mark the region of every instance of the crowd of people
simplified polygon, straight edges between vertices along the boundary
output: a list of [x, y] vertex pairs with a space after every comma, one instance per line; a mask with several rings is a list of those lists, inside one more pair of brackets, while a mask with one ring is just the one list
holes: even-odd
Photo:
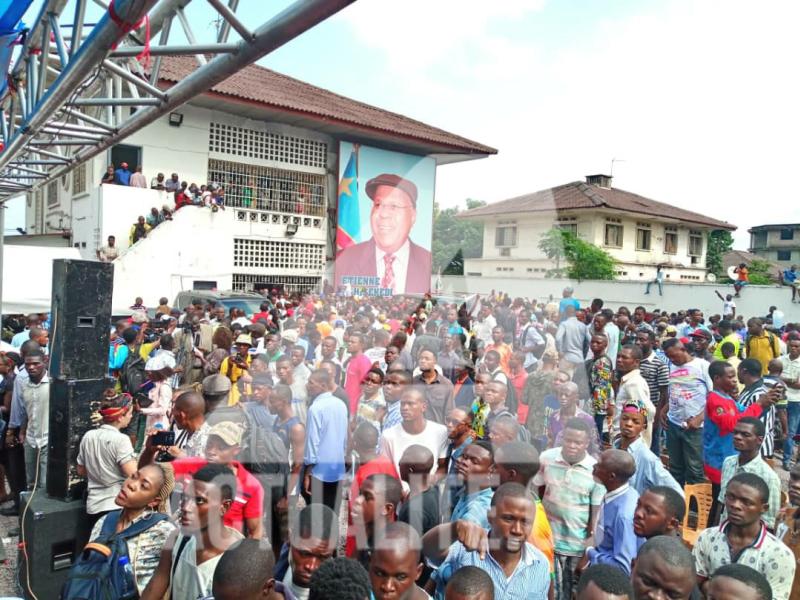
[[140, 165], [130, 172], [128, 162], [122, 162], [118, 168], [110, 164], [101, 179], [101, 184], [108, 184], [151, 189], [166, 192], [171, 196], [173, 203], [163, 204], [162, 208], [152, 207], [149, 214], [139, 216], [129, 232], [129, 244], [131, 245], [146, 237], [150, 231], [165, 221], [172, 220], [174, 212], [186, 206], [195, 206], [208, 207], [215, 212], [225, 208], [225, 188], [217, 183], [203, 184], [199, 186], [195, 183], [189, 184], [185, 181], [181, 181], [177, 173], [172, 173], [170, 178], [166, 179], [164, 173], [159, 173], [152, 178], [149, 185]]
[[[87, 479], [88, 548], [110, 547], [118, 577], [107, 577], [111, 598], [174, 599], [353, 599], [630, 598], [790, 599], [800, 597], [794, 569], [800, 554], [800, 466], [795, 465], [795, 443], [800, 425], [800, 325], [776, 323], [774, 306], [766, 316], [705, 315], [696, 308], [673, 313], [641, 307], [609, 309], [600, 298], [583, 306], [566, 287], [559, 302], [542, 302], [495, 293], [457, 305], [409, 297], [359, 299], [268, 291], [257, 313], [197, 302], [177, 311], [162, 297], [152, 320], [138, 297], [132, 317], [113, 324], [109, 354], [110, 384], [94, 417], [97, 424], [81, 441], [77, 472]], [[45, 486], [48, 431], [47, 326], [32, 314], [10, 341], [13, 350], [0, 354], [0, 391], [7, 428], [3, 455], [10, 492], [5, 515], [19, 510], [19, 491]], [[84, 598], [97, 557], [86, 551], [73, 567], [63, 598]], [[698, 484], [713, 495], [709, 514], [686, 501]]]

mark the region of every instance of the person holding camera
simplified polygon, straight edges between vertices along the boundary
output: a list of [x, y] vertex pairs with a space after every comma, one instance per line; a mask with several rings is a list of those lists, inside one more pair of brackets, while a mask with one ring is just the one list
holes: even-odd
[[235, 352], [222, 361], [219, 372], [230, 380], [233, 385], [229, 399], [229, 405], [236, 405], [239, 401], [240, 393], [236, 382], [249, 370], [252, 358], [250, 351], [252, 344], [252, 337], [248, 334], [239, 334], [234, 342]]

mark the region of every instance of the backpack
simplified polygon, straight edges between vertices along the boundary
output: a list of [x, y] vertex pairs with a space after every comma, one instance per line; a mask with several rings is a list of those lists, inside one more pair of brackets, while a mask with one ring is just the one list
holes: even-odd
[[122, 391], [133, 396], [139, 394], [139, 390], [146, 381], [145, 368], [145, 360], [141, 357], [140, 350], [140, 346], [137, 345], [134, 350], [130, 350], [120, 370], [120, 374], [119, 378]]
[[288, 475], [289, 451], [278, 434], [258, 423], [255, 417], [245, 406], [244, 412], [245, 420], [245, 429], [242, 438], [242, 447], [239, 457], [239, 462], [254, 475], [276, 475], [280, 477]]
[[166, 515], [156, 512], [149, 518], [138, 521], [119, 534], [114, 532], [122, 511], [117, 510], [109, 513], [106, 517], [99, 536], [87, 545], [71, 567], [68, 577], [61, 591], [60, 600], [131, 600], [139, 598], [128, 551], [126, 540], [133, 538], [160, 522], [167, 519]]

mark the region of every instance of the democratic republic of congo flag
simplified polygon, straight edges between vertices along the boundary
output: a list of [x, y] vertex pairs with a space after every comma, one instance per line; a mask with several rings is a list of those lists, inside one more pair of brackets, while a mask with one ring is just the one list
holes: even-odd
[[338, 186], [338, 221], [336, 238], [337, 252], [359, 242], [360, 225], [358, 185], [358, 148], [356, 145], [351, 154]]

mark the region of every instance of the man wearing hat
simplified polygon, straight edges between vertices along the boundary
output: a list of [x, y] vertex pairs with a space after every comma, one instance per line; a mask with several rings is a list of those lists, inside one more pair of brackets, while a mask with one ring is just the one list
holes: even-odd
[[413, 182], [393, 174], [381, 174], [366, 183], [366, 192], [372, 201], [370, 220], [372, 236], [369, 240], [343, 249], [336, 258], [336, 273], [337, 287], [343, 285], [342, 277], [355, 276], [378, 277], [380, 281], [379, 287], [392, 289], [395, 294], [428, 292], [430, 286], [431, 264], [431, 253], [409, 240], [409, 234], [416, 220], [417, 187]]
[[114, 175], [114, 184], [119, 185], [130, 186], [130, 181], [131, 173], [128, 168], [128, 162], [122, 162], [119, 168], [115, 170]]
[[713, 335], [708, 331], [704, 329], [697, 329], [689, 335], [691, 342], [693, 356], [704, 359], [710, 363], [715, 360], [714, 356], [708, 350]]
[[250, 335], [246, 334], [239, 334], [234, 343], [236, 352], [225, 358], [222, 362], [220, 368], [220, 374], [228, 378], [233, 385], [230, 393], [228, 404], [232, 406], [238, 403], [240, 394], [237, 386], [235, 385], [238, 380], [250, 367], [252, 356], [249, 352], [252, 346], [252, 340]]
[[240, 424], [228, 421], [218, 423], [209, 429], [205, 450], [205, 458], [179, 458], [172, 462], [176, 480], [192, 474], [209, 463], [220, 464], [229, 468], [237, 478], [236, 494], [228, 511], [224, 515], [223, 524], [245, 534], [250, 538], [259, 539], [264, 536], [263, 517], [264, 492], [262, 485], [255, 476], [247, 471], [237, 459], [241, 448], [244, 429]]

